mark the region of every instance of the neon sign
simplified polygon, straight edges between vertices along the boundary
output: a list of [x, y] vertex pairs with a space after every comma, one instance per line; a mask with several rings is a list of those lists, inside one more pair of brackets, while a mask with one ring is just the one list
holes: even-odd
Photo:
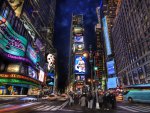
[[0, 28], [0, 48], [5, 51], [5, 52], [13, 55], [18, 56], [24, 57], [26, 49], [27, 43], [27, 42], [26, 38], [25, 38], [18, 34], [13, 30], [11, 26], [5, 19], [0, 16], [0, 23], [1, 21]]
[[0, 78], [11, 78], [22, 79], [34, 82], [35, 83], [39, 84], [40, 82], [35, 80], [35, 79], [30, 78], [26, 76], [19, 75], [15, 74], [0, 74]]

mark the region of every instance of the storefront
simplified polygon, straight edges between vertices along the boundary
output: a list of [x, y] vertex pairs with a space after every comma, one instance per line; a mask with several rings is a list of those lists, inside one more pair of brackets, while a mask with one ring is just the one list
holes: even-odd
[[31, 90], [31, 88], [34, 89], [32, 88], [36, 89], [40, 89], [41, 88], [41, 84], [43, 84], [39, 81], [29, 77], [17, 74], [0, 74], [0, 95], [27, 95], [30, 88]]

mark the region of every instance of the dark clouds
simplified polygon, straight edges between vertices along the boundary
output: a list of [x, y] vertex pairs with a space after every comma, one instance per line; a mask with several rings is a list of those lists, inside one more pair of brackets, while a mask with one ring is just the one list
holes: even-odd
[[59, 80], [60, 85], [64, 83], [67, 77], [68, 64], [69, 46], [70, 31], [71, 19], [73, 13], [76, 14], [83, 14], [84, 16], [85, 37], [85, 47], [88, 49], [89, 44], [92, 44], [93, 48], [95, 48], [95, 41], [94, 26], [97, 22], [96, 11], [96, 7], [99, 6], [99, 0], [57, 0], [56, 11], [55, 26], [54, 41], [54, 45], [57, 50], [58, 54], [58, 61], [59, 75], [60, 82]]

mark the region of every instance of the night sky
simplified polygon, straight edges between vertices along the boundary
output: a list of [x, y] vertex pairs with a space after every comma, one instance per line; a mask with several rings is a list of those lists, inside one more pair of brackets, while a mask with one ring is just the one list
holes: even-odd
[[57, 57], [59, 77], [58, 75], [58, 87], [62, 89], [67, 84], [65, 84], [67, 79], [68, 73], [68, 68], [69, 50], [69, 46], [70, 30], [72, 13], [75, 14], [83, 14], [84, 16], [84, 20], [85, 36], [84, 41], [85, 39], [85, 47], [87, 51], [89, 48], [89, 46], [91, 43], [94, 51], [96, 48], [96, 43], [95, 32], [94, 30], [97, 23], [96, 7], [99, 6], [99, 1], [101, 0], [57, 0], [56, 10], [54, 30], [54, 46], [57, 50], [58, 57]]

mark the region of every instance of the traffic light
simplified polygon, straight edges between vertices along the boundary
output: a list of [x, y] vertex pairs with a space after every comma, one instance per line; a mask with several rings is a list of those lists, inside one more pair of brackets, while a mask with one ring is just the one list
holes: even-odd
[[96, 66], [94, 66], [94, 70], [97, 71], [98, 69], [98, 67]]

